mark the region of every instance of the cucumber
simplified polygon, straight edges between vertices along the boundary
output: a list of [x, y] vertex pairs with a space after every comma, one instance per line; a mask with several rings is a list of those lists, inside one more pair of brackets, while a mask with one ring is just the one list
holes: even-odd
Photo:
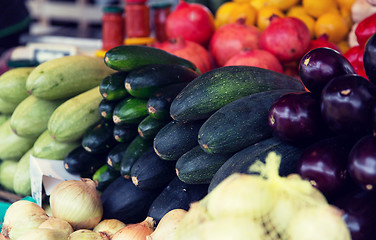
[[53, 113], [50, 118], [48, 122], [48, 130], [53, 138], [59, 141], [65, 141], [69, 142], [76, 141], [82, 137], [87, 130], [92, 126], [100, 121], [101, 119], [98, 108], [100, 101], [103, 99], [99, 92], [99, 87], [97, 86], [68, 100], [59, 106]]
[[46, 100], [38, 98], [32, 95], [31, 95], [18, 104], [18, 105], [11, 116], [10, 121], [11, 127], [16, 134], [20, 136], [37, 138], [41, 134], [47, 129], [48, 122], [50, 117], [57, 107], [63, 103], [63, 100]]
[[0, 114], [0, 126], [4, 123], [11, 118], [11, 115], [5, 114]]
[[188, 184], [209, 184], [214, 175], [218, 170], [231, 156], [231, 154], [209, 154], [202, 150], [200, 146], [197, 146], [192, 149], [184, 154], [177, 160], [176, 165], [176, 174], [180, 180]]
[[120, 175], [119, 171], [116, 171], [111, 168], [106, 164], [104, 164], [94, 173], [92, 178], [93, 180], [96, 184], [96, 188], [99, 192], [103, 192], [113, 181], [119, 177], [120, 177]]
[[0, 98], [0, 113], [2, 114], [11, 115], [16, 108], [18, 104], [6, 101], [4, 99]]
[[14, 178], [17, 169], [18, 163], [18, 161], [9, 160], [5, 159], [7, 160], [2, 160], [2, 162], [0, 164], [0, 185], [7, 190], [11, 192], [14, 192], [13, 188]]
[[88, 129], [84, 135], [81, 142], [82, 147], [87, 151], [91, 153], [96, 153], [105, 152], [112, 148], [112, 147], [116, 145], [117, 141], [113, 138], [113, 131], [114, 125], [112, 121], [105, 121], [105, 120], [93, 127]]
[[139, 67], [151, 64], [175, 64], [184, 66], [193, 70], [199, 72], [196, 66], [191, 62], [185, 59], [169, 53], [163, 50], [152, 47], [147, 46], [135, 45], [121, 45], [123, 46], [118, 46], [111, 49], [106, 52], [104, 59], [105, 64], [111, 68], [115, 70], [122, 71], [128, 71], [133, 70]]
[[128, 142], [123, 142], [125, 143], [119, 143], [112, 148], [109, 152], [106, 159], [107, 165], [113, 169], [113, 170], [120, 171], [120, 165], [126, 150], [128, 148], [129, 144]]
[[212, 154], [217, 153], [231, 153], [236, 152], [254, 143], [272, 136], [272, 131], [268, 124], [268, 115], [270, 106], [281, 96], [294, 90], [273, 90], [258, 93], [238, 99], [228, 104], [221, 108], [208, 118], [200, 128], [198, 136], [198, 141], [202, 149], [207, 152]]
[[207, 118], [218, 109], [235, 100], [255, 93], [271, 90], [282, 89], [304, 90], [304, 86], [300, 80], [284, 74], [261, 68], [249, 66], [227, 66], [214, 69], [201, 75], [188, 84], [176, 97], [171, 104], [170, 114], [173, 119], [180, 121], [189, 121], [203, 119]]
[[104, 77], [114, 72], [114, 71], [106, 66], [100, 58], [80, 55], [74, 55], [72, 56], [66, 56], [48, 61], [42, 63], [31, 72], [26, 82], [26, 88], [29, 93], [37, 97], [49, 100], [64, 99], [72, 97], [98, 86]]
[[29, 75], [34, 68], [35, 67], [21, 67], [17, 68], [11, 69], [7, 71], [0, 76], [0, 98], [8, 102], [16, 104], [20, 103], [24, 99], [29, 96], [29, 95], [26, 89], [26, 81]]
[[33, 151], [32, 155], [35, 157], [43, 159], [62, 160], [74, 149], [81, 145], [79, 141], [65, 142], [61, 142], [57, 141], [52, 137], [48, 131], [49, 130], [46, 130], [38, 137], [33, 146]]
[[115, 125], [113, 131], [113, 135], [114, 139], [118, 142], [128, 142], [134, 139], [138, 134], [137, 129], [137, 124], [136, 126], [132, 125], [123, 124], [121, 125]]
[[134, 164], [131, 169], [131, 178], [133, 183], [138, 187], [142, 189], [155, 189], [162, 188], [166, 187], [169, 182], [176, 176], [174, 170], [175, 162], [171, 161], [165, 161], [159, 158], [159, 157], [154, 151], [152, 147], [150, 149], [140, 156], [140, 157]]
[[197, 138], [199, 130], [202, 125], [203, 121], [196, 121], [184, 123], [173, 120], [163, 127], [157, 134], [154, 139], [153, 146], [155, 151], [159, 157], [165, 160], [169, 160], [174, 161], [178, 160], [183, 154], [190, 150], [199, 144]]
[[121, 101], [111, 101], [104, 99], [100, 102], [100, 103], [98, 107], [99, 112], [102, 118], [106, 120], [111, 120], [111, 122], [113, 117], [113, 113], [115, 106]]
[[14, 175], [13, 184], [13, 189], [15, 193], [24, 196], [30, 196], [31, 194], [31, 188], [30, 167], [30, 157], [32, 153], [32, 148], [26, 152], [21, 158], [18, 162], [18, 164]]
[[170, 119], [170, 107], [171, 103], [173, 100], [183, 88], [187, 86], [188, 82], [184, 82], [182, 83], [178, 83], [169, 85], [162, 87], [154, 92], [154, 94], [148, 99], [147, 106], [148, 112], [150, 116], [156, 119]]
[[125, 87], [129, 94], [135, 97], [142, 98], [149, 98], [158, 88], [174, 83], [189, 82], [199, 76], [196, 72], [186, 67], [174, 64], [154, 64], [141, 67], [131, 71], [129, 73], [125, 79]]
[[169, 122], [168, 120], [158, 119], [153, 118], [150, 116], [148, 116], [145, 118], [139, 123], [138, 128], [138, 132], [141, 137], [145, 139], [153, 139], [159, 131], [162, 128]]
[[265, 163], [265, 158], [269, 152], [274, 151], [281, 156], [281, 163], [279, 173], [282, 176], [286, 176], [292, 173], [297, 173], [297, 169], [299, 161], [300, 156], [305, 148], [301, 147], [298, 147], [282, 141], [275, 137], [273, 137], [261, 141], [254, 144], [236, 153], [225, 162], [219, 169], [215, 174], [212, 179], [209, 186], [209, 191], [216, 187], [220, 182], [230, 175], [234, 173], [241, 173], [252, 174], [249, 172], [249, 168], [257, 159]]
[[129, 143], [129, 145], [124, 153], [123, 157], [120, 164], [120, 174], [125, 178], [131, 178], [131, 169], [133, 165], [148, 149], [152, 148], [152, 140], [146, 139], [141, 138], [143, 137], [138, 136], [136, 138]]
[[147, 100], [143, 99], [130, 97], [131, 98], [128, 98], [123, 100], [115, 106], [113, 113], [113, 122], [116, 124], [137, 124], [143, 120], [148, 114], [147, 108], [146, 106]]
[[124, 85], [125, 77], [126, 77], [128, 73], [126, 72], [115, 72], [110, 74], [103, 79], [99, 85], [99, 89], [101, 94], [103, 98], [109, 101], [121, 100], [122, 99], [128, 96], [129, 96], [129, 94], [125, 88]]

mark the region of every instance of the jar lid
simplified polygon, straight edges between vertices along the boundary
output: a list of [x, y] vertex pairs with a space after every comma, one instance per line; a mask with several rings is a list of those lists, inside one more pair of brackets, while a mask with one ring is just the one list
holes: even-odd
[[123, 8], [116, 6], [108, 6], [103, 8], [103, 12], [112, 13], [122, 13], [124, 11]]
[[152, 4], [151, 7], [152, 8], [154, 9], [167, 8], [171, 7], [173, 5], [169, 2], [167, 1], [163, 1], [161, 2], [157, 2]]

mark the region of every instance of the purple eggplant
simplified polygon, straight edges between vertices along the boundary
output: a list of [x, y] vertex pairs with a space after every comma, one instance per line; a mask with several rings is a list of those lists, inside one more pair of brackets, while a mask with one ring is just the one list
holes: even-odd
[[309, 91], [315, 94], [320, 94], [325, 85], [333, 78], [335, 77], [353, 73], [356, 73], [350, 62], [340, 53], [334, 49], [322, 47], [314, 49], [305, 54], [300, 61], [299, 66], [299, 75], [303, 83]]
[[365, 46], [364, 51], [363, 57], [363, 61], [365, 72], [368, 78], [372, 83], [376, 84], [376, 34], [375, 32], [368, 40]]
[[321, 99], [321, 111], [322, 117], [329, 128], [334, 132], [338, 134], [343, 134], [352, 133], [361, 136], [366, 134], [372, 132], [373, 122], [373, 110], [376, 99], [376, 87], [366, 79], [356, 74], [350, 74], [338, 77], [331, 80], [325, 87], [322, 92]]

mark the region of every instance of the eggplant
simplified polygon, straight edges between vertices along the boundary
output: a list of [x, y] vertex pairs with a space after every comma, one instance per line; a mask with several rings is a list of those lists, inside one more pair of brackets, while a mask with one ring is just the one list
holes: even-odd
[[368, 40], [365, 46], [364, 50], [363, 59], [364, 69], [367, 76], [370, 82], [376, 84], [376, 33], [374, 33]]

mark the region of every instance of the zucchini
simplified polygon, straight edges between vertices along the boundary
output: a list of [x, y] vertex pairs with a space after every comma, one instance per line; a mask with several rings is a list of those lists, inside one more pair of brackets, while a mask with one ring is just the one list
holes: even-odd
[[78, 141], [66, 142], [60, 142], [53, 138], [48, 131], [49, 130], [46, 130], [38, 137], [33, 146], [33, 151], [32, 155], [35, 157], [45, 159], [62, 160], [74, 149], [79, 146], [80, 146], [80, 142]]
[[103, 192], [107, 187], [108, 186], [119, 177], [120, 177], [120, 172], [118, 171], [116, 171], [111, 168], [106, 164], [104, 164], [93, 174], [92, 178], [93, 180], [96, 184], [96, 188], [99, 192]]
[[254, 143], [272, 136], [272, 131], [268, 124], [268, 115], [270, 106], [281, 96], [292, 91], [293, 90], [273, 90], [258, 93], [238, 99], [228, 104], [221, 108], [213, 114], [204, 122], [199, 131], [198, 137], [198, 141], [203, 150], [211, 154], [218, 153], [231, 153], [236, 152]]
[[123, 143], [119, 143], [112, 148], [109, 152], [106, 159], [107, 163], [107, 165], [113, 169], [113, 170], [120, 171], [120, 165], [124, 155], [125, 151], [129, 145], [128, 141]]
[[48, 61], [42, 63], [31, 72], [26, 82], [26, 88], [29, 93], [37, 97], [49, 100], [63, 99], [70, 98], [98, 86], [103, 79], [105, 77], [114, 71], [106, 66], [100, 58], [80, 55], [74, 55], [72, 56], [66, 56]]
[[218, 170], [231, 156], [231, 154], [209, 154], [202, 150], [200, 146], [197, 146], [192, 149], [184, 154], [177, 160], [176, 165], [176, 174], [180, 180], [188, 184], [209, 184], [214, 175]]
[[13, 189], [15, 193], [24, 196], [30, 196], [31, 194], [31, 188], [30, 167], [30, 157], [32, 152], [32, 148], [24, 154], [18, 162], [18, 164], [14, 175], [13, 184]]
[[305, 148], [299, 147], [282, 141], [275, 137], [272, 137], [254, 144], [236, 153], [231, 157], [221, 166], [212, 179], [209, 186], [209, 191], [216, 187], [220, 182], [233, 173], [237, 173], [256, 174], [249, 172], [249, 167], [257, 160], [264, 162], [266, 157], [269, 152], [274, 151], [281, 156], [281, 162], [279, 172], [280, 176], [286, 176], [292, 173], [297, 173], [298, 164], [300, 156]]
[[113, 101], [120, 100], [128, 96], [129, 96], [129, 94], [125, 88], [124, 85], [125, 77], [126, 77], [128, 73], [126, 72], [115, 72], [110, 74], [103, 79], [99, 85], [99, 90], [103, 98], [109, 101]]
[[137, 126], [125, 124], [120, 124], [122, 125], [115, 125], [113, 131], [113, 135], [114, 139], [118, 142], [128, 142], [135, 138], [138, 135]]
[[304, 86], [301, 81], [293, 77], [266, 69], [249, 66], [227, 66], [214, 69], [201, 75], [189, 83], [176, 97], [171, 104], [170, 113], [173, 119], [180, 121], [189, 121], [203, 119], [207, 118], [218, 109], [235, 100], [255, 93], [271, 90], [282, 89], [304, 90]]
[[99, 112], [102, 118], [106, 120], [111, 120], [112, 122], [113, 117], [113, 113], [115, 106], [121, 101], [111, 101], [104, 99], [100, 102], [100, 103], [98, 107]]
[[120, 174], [125, 178], [131, 178], [131, 169], [133, 165], [148, 149], [152, 148], [152, 140], [146, 139], [141, 138], [143, 137], [137, 136], [135, 139], [130, 142], [124, 154], [120, 164]]
[[169, 53], [163, 50], [156, 48], [148, 46], [136, 45], [122, 45], [113, 48], [107, 51], [104, 58], [104, 61], [107, 66], [115, 70], [122, 71], [130, 71], [135, 69], [139, 67], [151, 64], [175, 64], [184, 66], [193, 70], [199, 72], [196, 66], [191, 62], [185, 59]]
[[199, 144], [197, 138], [199, 130], [202, 125], [203, 121], [194, 121], [185, 123], [173, 120], [163, 127], [157, 134], [154, 139], [153, 146], [155, 151], [160, 158], [167, 160], [175, 161], [179, 158], [185, 153], [190, 150]]
[[89, 128], [83, 136], [81, 142], [82, 147], [87, 151], [92, 153], [96, 153], [105, 152], [112, 148], [112, 147], [116, 145], [117, 141], [113, 138], [113, 131], [114, 125], [112, 121], [105, 121], [105, 120], [90, 129]]
[[100, 101], [103, 99], [99, 92], [99, 87], [97, 86], [68, 100], [59, 106], [53, 113], [50, 118], [48, 122], [48, 130], [53, 138], [59, 141], [65, 141], [69, 142], [79, 140], [89, 128], [100, 121], [101, 119], [98, 108]]
[[148, 112], [150, 116], [156, 119], [170, 119], [170, 107], [171, 103], [173, 100], [183, 88], [187, 86], [188, 82], [184, 82], [182, 83], [178, 83], [169, 85], [162, 87], [154, 92], [154, 94], [148, 99], [147, 106]]
[[153, 118], [150, 116], [148, 116], [145, 118], [139, 123], [138, 128], [138, 133], [142, 138], [147, 139], [153, 139], [160, 129], [164, 127], [169, 121], [168, 120], [158, 119]]
[[146, 65], [131, 71], [129, 73], [125, 79], [125, 87], [129, 94], [135, 97], [142, 98], [149, 98], [155, 91], [161, 87], [174, 83], [189, 82], [198, 77], [197, 73], [190, 69], [176, 64], [154, 64], [150, 65]]
[[131, 178], [133, 183], [138, 187], [142, 189], [151, 189], [162, 188], [166, 187], [169, 182], [175, 177], [175, 173], [174, 168], [176, 163], [172, 161], [165, 161], [159, 158], [159, 157], [154, 151], [152, 147], [150, 149], [140, 156], [140, 157], [134, 164], [131, 169]]
[[10, 123], [11, 127], [16, 134], [20, 136], [37, 138], [40, 135], [47, 129], [48, 121], [55, 109], [63, 103], [63, 100], [46, 100], [38, 98], [32, 95], [31, 95], [18, 104], [11, 116]]
[[11, 118], [11, 115], [5, 114], [0, 114], [0, 126], [4, 123]]
[[113, 113], [113, 122], [116, 124], [137, 124], [142, 120], [148, 115], [147, 108], [146, 106], [147, 100], [143, 99], [130, 97], [130, 98], [125, 99], [123, 100], [115, 106]]
[[17, 68], [11, 69], [3, 73], [0, 77], [0, 98], [6, 101], [11, 103], [18, 104], [25, 99], [29, 95], [26, 89], [26, 81], [29, 75], [34, 68], [35, 67], [19, 67]]
[[0, 98], [0, 113], [2, 114], [11, 115], [16, 108], [18, 104], [9, 102], [4, 100], [5, 99]]
[[17, 171], [18, 161], [9, 160], [5, 159], [7, 160], [2, 160], [2, 162], [0, 164], [0, 185], [10, 192], [14, 192], [13, 188], [14, 178], [16, 171]]

